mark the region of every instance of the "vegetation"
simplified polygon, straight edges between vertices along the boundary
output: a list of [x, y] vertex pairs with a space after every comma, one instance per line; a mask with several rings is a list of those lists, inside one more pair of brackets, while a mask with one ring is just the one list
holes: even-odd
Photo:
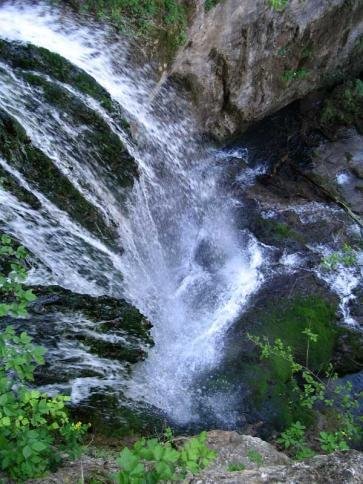
[[231, 472], [235, 472], [242, 471], [246, 469], [246, 466], [244, 464], [240, 463], [233, 463], [228, 466], [228, 471]]
[[207, 447], [206, 443], [207, 435], [204, 431], [198, 436], [187, 441], [182, 447], [178, 448], [173, 445], [172, 438], [172, 431], [168, 428], [163, 440], [153, 439], [142, 439], [135, 443], [132, 449], [126, 448], [123, 449], [117, 461], [122, 469], [115, 475], [116, 481], [120, 484], [124, 484], [134, 482], [156, 483], [162, 481], [176, 481], [184, 479], [188, 472], [194, 474], [206, 467], [213, 461], [216, 456], [215, 452]]
[[269, 1], [269, 5], [275, 10], [277, 11], [281, 11], [285, 10], [286, 7], [289, 1], [290, 0], [267, 0]]
[[347, 267], [351, 267], [357, 265], [357, 256], [356, 252], [349, 244], [345, 243], [340, 251], [334, 252], [328, 256], [323, 258], [321, 264], [324, 269], [329, 270], [334, 270], [340, 265]]
[[251, 450], [247, 452], [247, 457], [258, 466], [260, 466], [263, 464], [263, 460], [262, 455], [258, 452], [254, 450]]
[[206, 12], [207, 11], [208, 11], [215, 7], [218, 4], [220, 0], [205, 0], [204, 4]]
[[282, 76], [283, 80], [288, 83], [293, 81], [296, 80], [302, 80], [306, 78], [308, 76], [309, 72], [307, 69], [303, 68], [298, 68], [300, 69], [289, 69], [285, 70]]
[[186, 38], [187, 16], [187, 9], [182, 3], [177, 0], [86, 0], [82, 2], [75, 2], [80, 10], [84, 12], [89, 12], [95, 15], [100, 20], [106, 20], [110, 22], [119, 30], [129, 35], [134, 36], [148, 38], [162, 39], [164, 44], [169, 46], [172, 53], [177, 47], [185, 42]]
[[361, 121], [363, 109], [363, 82], [360, 78], [354, 80], [350, 80], [336, 87], [325, 101], [321, 113], [320, 120], [323, 126], [338, 125], [344, 125], [361, 124]]
[[[271, 343], [268, 339], [249, 335], [250, 340], [254, 342], [261, 352], [261, 358], [273, 362], [276, 358], [287, 363], [290, 376], [290, 381], [294, 390], [294, 398], [291, 404], [297, 408], [301, 418], [290, 425], [281, 435], [277, 442], [290, 452], [297, 460], [314, 455], [314, 449], [329, 453], [338, 450], [348, 450], [350, 442], [359, 437], [360, 431], [354, 411], [358, 406], [357, 396], [352, 393], [351, 383], [339, 384], [330, 364], [325, 367], [324, 372], [312, 370], [310, 364], [310, 350], [312, 346], [317, 345], [319, 339], [318, 334], [312, 332], [310, 327], [305, 327], [302, 333], [305, 337], [306, 346], [304, 363], [298, 362], [295, 358], [293, 349], [278, 337]], [[316, 424], [319, 416], [324, 416], [324, 428], [319, 428]], [[301, 420], [311, 421], [309, 427], [301, 423]], [[307, 442], [307, 432], [309, 432], [311, 446]], [[318, 449], [314, 443], [318, 441]]]
[[[71, 422], [66, 409], [66, 402], [70, 399], [65, 396], [50, 397], [29, 387], [29, 382], [33, 381], [35, 368], [44, 362], [44, 349], [33, 344], [31, 338], [24, 332], [17, 334], [13, 327], [9, 326], [0, 333], [0, 469], [13, 478], [21, 480], [40, 476], [60, 463], [64, 453], [74, 457], [80, 454], [82, 437], [88, 428], [85, 424]], [[1, 266], [0, 283], [0, 292], [1, 296], [0, 313], [3, 318], [7, 316], [23, 317], [27, 315], [27, 304], [35, 300], [35, 296], [31, 290], [24, 288], [23, 284], [27, 274], [26, 265], [27, 252], [22, 245], [16, 248], [10, 237], [3, 235], [0, 240], [0, 262]]]

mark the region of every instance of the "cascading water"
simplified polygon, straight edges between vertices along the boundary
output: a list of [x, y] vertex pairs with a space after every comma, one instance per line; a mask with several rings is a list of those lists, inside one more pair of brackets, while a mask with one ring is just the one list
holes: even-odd
[[[77, 292], [124, 297], [136, 306], [153, 324], [152, 334], [155, 344], [145, 361], [137, 365], [126, 387], [127, 395], [135, 400], [142, 400], [160, 409], [176, 422], [184, 424], [198, 419], [195, 403], [201, 398], [193, 382], [202, 372], [214, 367], [219, 360], [223, 335], [261, 282], [262, 249], [250, 233], [236, 228], [233, 218], [235, 201], [220, 183], [222, 159], [199, 141], [192, 116], [183, 100], [170, 88], [164, 88], [154, 97], [156, 86], [147, 68], [130, 70], [127, 65], [127, 43], [112, 39], [107, 29], [79, 23], [73, 16], [63, 15], [42, 3], [6, 2], [0, 8], [0, 35], [4, 40], [27, 42], [60, 55], [93, 77], [123, 110], [137, 135], [137, 147], [123, 127], [93, 98], [64, 83], [61, 87], [96, 112], [127, 148], [138, 164], [139, 176], [123, 201], [123, 192], [112, 179], [109, 170], [98, 163], [97, 157], [82, 140], [81, 134], [86, 128], [64, 116], [47, 103], [40, 89], [29, 84], [17, 71], [6, 64], [0, 64], [0, 107], [22, 125], [34, 146], [43, 151], [73, 186], [116, 232], [116, 249], [83, 227], [65, 211], [54, 203], [7, 160], [1, 159], [0, 165], [22, 188], [33, 193], [41, 207], [34, 209], [0, 188], [1, 226], [27, 246], [40, 262], [40, 268], [32, 274], [31, 281], [44, 284], [55, 283]], [[217, 397], [210, 405], [216, 415], [220, 413]], [[34, 73], [48, 82], [59, 82], [44, 74]]]

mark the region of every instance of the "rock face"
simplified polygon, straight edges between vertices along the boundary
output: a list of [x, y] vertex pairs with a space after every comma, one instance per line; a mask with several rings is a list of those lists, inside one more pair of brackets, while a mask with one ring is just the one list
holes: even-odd
[[250, 123], [260, 119], [308, 93], [342, 76], [361, 71], [362, 64], [363, 2], [359, 0], [315, 0], [311, 2], [296, 0], [288, 1], [285, 9], [278, 11], [272, 8], [267, 0], [230, 0], [220, 1], [215, 8], [205, 11], [204, 0], [197, 0], [196, 14], [189, 33], [189, 41], [176, 57], [171, 76], [184, 82], [190, 87], [198, 107], [205, 130], [218, 138], [223, 138], [242, 130]]
[[[279, 452], [271, 445], [258, 438], [245, 435], [240, 435], [235, 432], [212, 431], [208, 433], [208, 445], [217, 451], [218, 457], [214, 464], [198, 476], [185, 480], [189, 483], [209, 484], [222, 482], [232, 484], [251, 483], [255, 484], [272, 482], [296, 484], [309, 483], [361, 483], [363, 472], [363, 454], [356, 451], [317, 456], [311, 459], [293, 463], [287, 456]], [[232, 472], [228, 470], [229, 466], [234, 463], [245, 464], [245, 470]], [[259, 460], [255, 457], [259, 455]]]
[[188, 483], [209, 484], [220, 482], [231, 484], [252, 483], [250, 484], [270, 483], [307, 484], [314, 483], [318, 484], [335, 483], [333, 484], [341, 483], [350, 484], [362, 482], [363, 462], [363, 458], [362, 454], [356, 451], [352, 451], [344, 453], [339, 453], [326, 456], [318, 456], [303, 462], [299, 462], [291, 465], [284, 465], [261, 467], [257, 469], [234, 472], [226, 472], [206, 473], [198, 478], [190, 479]]
[[337, 142], [321, 144], [315, 152], [313, 160], [313, 165], [310, 169], [305, 171], [306, 175], [311, 177], [311, 180], [324, 188], [328, 193], [330, 192], [333, 199], [340, 201], [345, 205], [350, 207], [355, 214], [360, 218], [363, 216], [363, 136], [359, 134], [354, 130], [346, 130]]

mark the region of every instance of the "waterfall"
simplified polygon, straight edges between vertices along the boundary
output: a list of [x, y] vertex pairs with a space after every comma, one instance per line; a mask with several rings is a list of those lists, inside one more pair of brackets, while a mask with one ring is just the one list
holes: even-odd
[[[135, 138], [95, 99], [62, 82], [61, 87], [96, 113], [122, 143], [136, 161], [139, 175], [126, 193], [113, 178], [109, 169], [101, 164], [82, 137], [85, 127], [62, 115], [46, 101], [40, 90], [26, 82], [18, 71], [5, 64], [0, 63], [0, 107], [22, 125], [33, 145], [42, 151], [72, 186], [95, 210], [115, 233], [114, 243], [110, 244], [88, 230], [35, 186], [19, 168], [1, 157], [0, 165], [22, 188], [32, 193], [41, 207], [34, 208], [0, 187], [1, 227], [21, 241], [39, 260], [39, 268], [33, 271], [29, 282], [61, 285], [76, 292], [124, 297], [139, 309], [153, 324], [152, 334], [155, 344], [145, 361], [136, 365], [129, 381], [124, 383], [127, 395], [136, 401], [143, 401], [160, 409], [173, 421], [184, 424], [198, 420], [197, 402], [206, 397], [215, 415], [223, 414], [220, 405], [227, 409], [223, 396], [205, 397], [194, 382], [199, 375], [217, 365], [222, 352], [223, 336], [261, 283], [262, 248], [249, 232], [236, 227], [234, 216], [236, 201], [220, 179], [228, 159], [220, 156], [212, 147], [201, 141], [193, 114], [187, 102], [171, 87], [164, 87], [155, 95], [156, 84], [150, 67], [132, 68], [127, 63], [129, 43], [114, 36], [106, 27], [79, 20], [74, 14], [67, 14], [43, 3], [6, 2], [0, 6], [0, 38], [14, 42], [29, 43], [58, 54], [88, 74], [105, 89], [130, 122]], [[60, 83], [49, 76], [36, 72], [46, 82]]]

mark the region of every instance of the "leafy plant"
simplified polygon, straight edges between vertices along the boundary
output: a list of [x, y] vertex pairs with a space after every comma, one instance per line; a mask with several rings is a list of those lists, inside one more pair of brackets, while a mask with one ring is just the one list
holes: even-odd
[[290, 0], [269, 0], [269, 4], [273, 9], [277, 11], [281, 11], [285, 10], [286, 7], [289, 1]]
[[331, 453], [338, 450], [343, 451], [349, 450], [349, 446], [346, 440], [345, 433], [341, 431], [332, 433], [330, 432], [320, 432], [319, 436], [319, 440], [322, 450], [328, 453]]
[[[28, 387], [28, 382], [34, 381], [34, 369], [44, 363], [44, 349], [33, 344], [31, 338], [24, 332], [17, 334], [13, 327], [9, 326], [0, 333], [0, 469], [13, 478], [21, 480], [40, 476], [59, 463], [64, 452], [73, 457], [80, 453], [82, 436], [88, 428], [79, 422], [75, 424], [70, 422], [66, 408], [69, 397], [61, 396], [52, 397]], [[25, 263], [27, 256], [26, 250], [20, 246], [16, 248], [10, 237], [3, 235], [0, 240], [0, 259], [2, 271], [0, 275], [0, 294], [4, 301], [0, 305], [2, 317], [8, 316], [25, 317], [27, 313], [27, 305], [36, 298], [31, 290], [25, 289], [23, 285], [27, 272]]]
[[[290, 378], [296, 398], [290, 403], [299, 409], [302, 419], [306, 420], [307, 413], [312, 412], [315, 417], [325, 409], [333, 414], [332, 424], [335, 430], [320, 432], [318, 439], [323, 451], [328, 452], [335, 450], [345, 450], [349, 448], [349, 442], [358, 436], [360, 431], [354, 416], [354, 409], [358, 407], [358, 402], [352, 392], [352, 386], [349, 382], [341, 385], [337, 383], [337, 376], [333, 371], [332, 365], [328, 365], [323, 376], [319, 373], [312, 371], [309, 367], [309, 349], [311, 344], [318, 344], [318, 335], [312, 332], [307, 326], [301, 333], [307, 338], [304, 364], [295, 360], [293, 349], [277, 337], [272, 344], [267, 338], [261, 338], [257, 336], [249, 335], [249, 339], [257, 345], [261, 353], [261, 358], [271, 360], [278, 358], [286, 362], [290, 372]], [[308, 447], [305, 436], [306, 428], [300, 421], [296, 421], [279, 436], [278, 442], [286, 449], [290, 449], [295, 458], [300, 459], [312, 456], [314, 451]], [[309, 429], [310, 433], [314, 434], [314, 428], [312, 424]]]
[[285, 449], [289, 449], [293, 451], [296, 459], [300, 460], [306, 458], [311, 457], [316, 454], [308, 447], [305, 438], [305, 433], [306, 427], [300, 422], [298, 421], [294, 423], [280, 435], [279, 439], [277, 439], [277, 443], [281, 444]]
[[260, 466], [263, 464], [263, 459], [262, 455], [258, 452], [254, 450], [251, 450], [247, 452], [247, 457], [253, 462], [257, 465]]
[[188, 472], [194, 474], [206, 467], [214, 460], [216, 453], [207, 447], [206, 442], [207, 436], [206, 432], [202, 432], [200, 435], [189, 440], [179, 449], [175, 448], [170, 440], [171, 435], [168, 431], [167, 441], [161, 441], [155, 438], [151, 439], [142, 439], [135, 443], [132, 449], [126, 448], [123, 449], [117, 461], [121, 469], [115, 476], [117, 483], [122, 484], [136, 482], [156, 483], [162, 481], [171, 481], [182, 480]]
[[228, 466], [228, 471], [231, 472], [235, 472], [242, 471], [246, 469], [246, 466], [244, 464], [240, 463], [233, 463]]
[[324, 269], [329, 270], [335, 270], [340, 265], [347, 267], [351, 267], [357, 265], [357, 256], [356, 252], [349, 244], [345, 243], [340, 251], [334, 252], [328, 256], [323, 258], [321, 264]]

